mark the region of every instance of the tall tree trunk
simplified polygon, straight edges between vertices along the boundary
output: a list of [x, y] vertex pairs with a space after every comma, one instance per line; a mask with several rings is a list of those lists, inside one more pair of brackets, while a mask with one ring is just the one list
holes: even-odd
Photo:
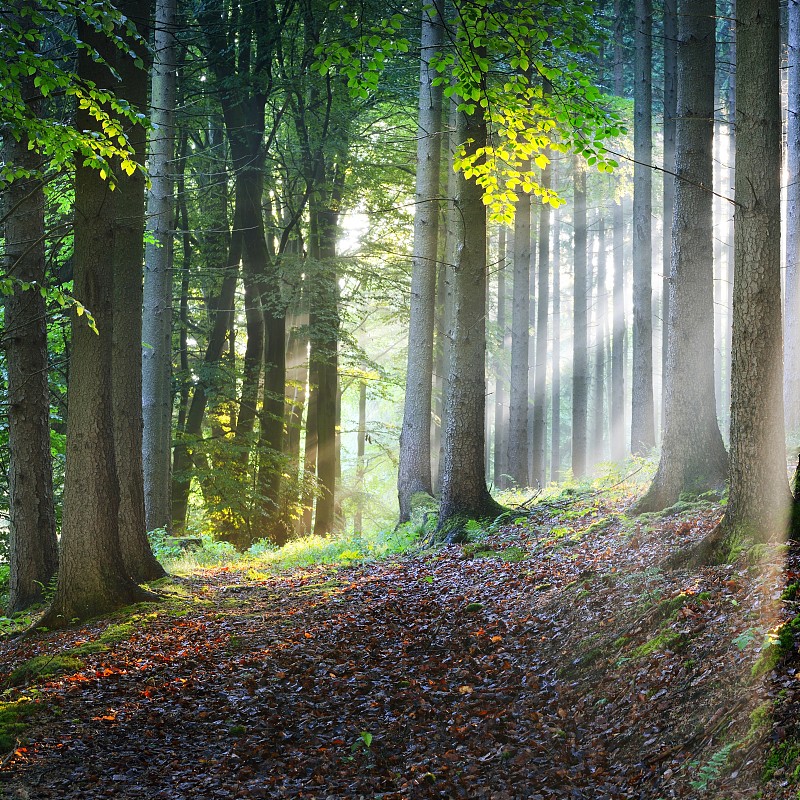
[[661, 361], [662, 385], [661, 422], [662, 432], [665, 423], [667, 359], [668, 349], [668, 328], [670, 293], [669, 277], [671, 266], [672, 242], [672, 223], [675, 193], [675, 182], [672, 177], [675, 170], [675, 149], [677, 94], [676, 78], [677, 70], [677, 43], [678, 33], [677, 0], [665, 0], [663, 11], [663, 57], [664, 61], [663, 112], [663, 193], [662, 268], [662, 346]]
[[[520, 191], [514, 218], [511, 348], [511, 362], [508, 437], [508, 473], [513, 486], [528, 486], [528, 411], [530, 300], [531, 245], [531, 194]], [[529, 168], [523, 165], [523, 170]]]
[[[265, 331], [261, 300], [260, 283], [266, 271], [269, 256], [266, 250], [261, 204], [264, 186], [263, 172], [260, 165], [255, 169], [243, 168], [236, 178], [236, 207], [240, 211], [243, 231], [242, 271], [245, 294], [245, 313], [247, 340], [243, 362], [242, 383], [235, 439], [238, 452], [237, 460], [243, 468], [247, 465], [252, 447], [262, 366], [264, 357]], [[239, 159], [243, 164], [247, 161], [244, 156]], [[241, 480], [248, 481], [243, 474]]]
[[[113, 365], [112, 369], [115, 451], [125, 457], [118, 457], [116, 463], [120, 490], [119, 537], [123, 558], [129, 575], [138, 583], [160, 578], [166, 573], [152, 553], [146, 533], [143, 458], [142, 349], [144, 233], [145, 223], [145, 176], [139, 169], [129, 176], [118, 169], [118, 181], [114, 196], [116, 219], [113, 246]], [[129, 57], [119, 57], [118, 69], [122, 82], [118, 91], [143, 115], [147, 107], [148, 74]], [[145, 165], [147, 135], [144, 126], [137, 124], [127, 131], [136, 162]], [[120, 5], [120, 10], [130, 18], [142, 11], [142, 6], [127, 0]], [[147, 31], [141, 29], [149, 15], [145, 15], [144, 22], [140, 22], [140, 32], [146, 39]]]
[[174, 156], [177, 59], [176, 35], [177, 29], [177, 0], [156, 0], [152, 86], [150, 151], [148, 161], [151, 185], [147, 203], [147, 226], [150, 240], [146, 247], [143, 298], [142, 363], [143, 455], [146, 530], [171, 527], [170, 478], [172, 387], [172, 288], [174, 185], [172, 160]]
[[789, 178], [787, 189], [787, 216], [785, 326], [786, 324], [784, 363], [786, 367], [784, 395], [787, 428], [790, 435], [800, 430], [800, 262], [800, 169], [800, 0], [788, 0], [788, 118], [787, 141], [787, 171]]
[[573, 306], [573, 365], [572, 388], [572, 470], [575, 477], [580, 478], [586, 473], [587, 440], [588, 390], [587, 289], [587, 233], [586, 210], [586, 168], [583, 160], [576, 156], [573, 159], [574, 199], [574, 273]]
[[507, 489], [507, 437], [508, 425], [507, 402], [507, 379], [504, 355], [506, 351], [506, 307], [507, 303], [506, 286], [506, 227], [501, 224], [498, 233], [497, 300], [497, 341], [498, 355], [495, 366], [495, 399], [493, 483], [497, 489]]
[[[9, 559], [10, 573], [8, 615], [21, 610], [43, 599], [43, 591], [56, 573], [58, 562], [50, 442], [46, 305], [37, 287], [45, 284], [44, 191], [39, 174], [42, 157], [23, 134], [18, 141], [12, 136], [5, 138], [2, 156], [9, 167], [28, 171], [30, 177], [17, 179], [4, 187], [5, 243], [4, 276], [38, 285], [26, 291], [18, 289], [5, 300], [5, 343], [8, 385], [9, 498], [10, 502]], [[22, 78], [22, 97], [35, 97], [33, 76]], [[31, 27], [27, 18], [14, 14], [14, 21], [24, 29]], [[31, 100], [30, 111], [38, 116], [40, 104]]]
[[[533, 402], [533, 468], [531, 478], [532, 485], [544, 485], [546, 481], [546, 396], [548, 320], [550, 266], [550, 216], [551, 210], [549, 204], [542, 204], [539, 210], [538, 296], [536, 339], [535, 382]], [[549, 190], [551, 186], [551, 166], [543, 170], [540, 182], [543, 188]], [[554, 361], [553, 371], [557, 368]]]
[[598, 227], [598, 247], [595, 302], [594, 300], [595, 314], [594, 390], [593, 417], [592, 459], [596, 463], [605, 459], [605, 429], [606, 412], [605, 390], [606, 386], [605, 375], [605, 356], [607, 307], [606, 280], [606, 242], [604, 209], [601, 205], [599, 212]]
[[735, 259], [733, 322], [730, 469], [730, 491], [726, 523], [729, 531], [744, 528], [761, 539], [782, 538], [786, 534], [790, 499], [784, 450], [780, 257], [780, 144], [779, 59], [779, 3], [756, 0], [737, 0], [736, 162]]
[[[124, 564], [119, 538], [120, 491], [116, 465], [112, 391], [113, 309], [113, 272], [107, 268], [108, 253], [113, 251], [117, 223], [114, 200], [108, 183], [97, 170], [83, 165], [79, 157], [75, 180], [74, 295], [92, 313], [98, 332], [93, 332], [85, 316], [73, 312], [71, 361], [69, 381], [70, 410], [68, 426], [64, 504], [58, 580], [53, 602], [40, 623], [48, 628], [64, 627], [75, 618], [84, 619], [136, 601], [154, 598], [134, 583]], [[78, 74], [82, 79], [91, 81], [99, 88], [115, 88], [106, 65], [115, 63], [115, 49], [104, 32], [97, 32], [79, 19], [77, 36], [99, 52], [106, 63], [96, 63], [86, 51], [78, 51]], [[100, 124], [83, 109], [77, 111], [77, 127], [92, 131]]]
[[416, 493], [432, 494], [431, 451], [431, 423], [436, 280], [437, 272], [442, 104], [442, 87], [432, 85], [438, 71], [429, 63], [441, 48], [444, 38], [444, 26], [442, 20], [442, 0], [436, 0], [433, 6], [423, 8], [422, 15], [417, 141], [417, 163], [410, 319], [406, 386], [403, 423], [401, 432], [398, 476], [399, 522], [408, 522], [412, 509], [412, 498]]
[[634, 160], [633, 309], [633, 354], [631, 437], [631, 449], [634, 454], [646, 454], [655, 446], [652, 327], [652, 45], [652, 0], [636, 0], [635, 65], [634, 94]]
[[[485, 377], [486, 243], [486, 212], [482, 200], [482, 188], [458, 172], [456, 203], [461, 212], [460, 239], [454, 268], [453, 343], [448, 381], [450, 386], [447, 398], [447, 423], [444, 433], [444, 455], [439, 522], [439, 530], [445, 530], [449, 524], [458, 524], [466, 518], [482, 518], [495, 515], [500, 509], [489, 493], [486, 484], [484, 451]], [[469, 116], [462, 113], [458, 116], [458, 140], [465, 143], [467, 156], [486, 145], [486, 124], [480, 112]]]
[[366, 498], [365, 487], [365, 479], [366, 465], [365, 456], [366, 434], [367, 381], [361, 380], [359, 388], [357, 450], [356, 471], [356, 508], [354, 516], [354, 531], [357, 535], [361, 535], [363, 531], [363, 510]]
[[550, 473], [552, 481], [557, 482], [561, 479], [561, 345], [560, 337], [561, 333], [561, 296], [560, 279], [561, 257], [560, 237], [561, 227], [561, 216], [560, 209], [556, 208], [553, 217], [553, 250], [552, 279], [553, 283], [552, 292], [552, 320], [553, 332], [551, 361], [552, 365], [551, 436], [551, 468]]
[[727, 458], [717, 421], [714, 379], [713, 247], [713, 197], [709, 189], [713, 183], [713, 168], [715, 7], [714, 0], [679, 0], [678, 91], [676, 140], [676, 167], [672, 265], [670, 273], [670, 316], [668, 322], [669, 356], [667, 363], [665, 425], [659, 468], [647, 493], [637, 506], [638, 511], [659, 511], [676, 502], [682, 492], [701, 492], [724, 483]]
[[338, 281], [335, 264], [339, 212], [330, 208], [320, 208], [315, 210], [318, 219], [319, 257], [317, 273], [312, 279], [316, 285], [312, 298], [313, 318], [311, 322], [311, 357], [317, 377], [316, 416], [316, 473], [321, 488], [315, 505], [314, 530], [315, 535], [326, 535], [333, 530], [335, 521], [336, 435], [336, 399], [338, 387], [338, 335], [339, 330]]

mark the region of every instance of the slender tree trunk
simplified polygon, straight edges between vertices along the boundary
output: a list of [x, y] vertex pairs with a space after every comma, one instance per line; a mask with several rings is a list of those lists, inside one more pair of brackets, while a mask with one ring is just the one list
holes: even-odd
[[800, 170], [800, 0], [788, 0], [788, 117], [787, 140], [787, 171], [789, 178], [787, 188], [787, 215], [785, 323], [786, 327], [784, 360], [785, 368], [784, 397], [787, 429], [790, 435], [800, 430], [800, 263]]
[[714, 0], [679, 0], [678, 97], [677, 111], [675, 205], [673, 225], [673, 251], [670, 278], [669, 356], [667, 365], [665, 425], [659, 468], [648, 492], [636, 507], [639, 512], [660, 510], [676, 502], [682, 492], [701, 492], [724, 484], [727, 458], [717, 421], [714, 380], [713, 247], [713, 197], [708, 188], [713, 184], [713, 154], [715, 11]]
[[171, 459], [172, 303], [173, 234], [171, 229], [174, 211], [173, 192], [174, 187], [172, 159], [174, 155], [177, 59], [176, 35], [177, 29], [177, 0], [156, 0], [151, 113], [152, 128], [148, 162], [151, 185], [147, 203], [147, 226], [151, 241], [146, 245], [143, 299], [145, 312], [143, 316], [142, 343], [143, 470], [147, 530], [171, 527]]
[[779, 3], [756, 0], [737, 0], [736, 164], [735, 259], [733, 322], [730, 468], [730, 491], [726, 525], [731, 532], [743, 527], [761, 539], [782, 538], [786, 534], [790, 499], [784, 450], [784, 436], [780, 262], [780, 141], [779, 62]]
[[572, 472], [577, 479], [586, 473], [587, 442], [588, 390], [587, 286], [587, 233], [586, 210], [586, 171], [584, 162], [577, 156], [573, 158], [574, 194], [574, 278], [573, 311], [573, 365], [572, 388]]
[[[79, 316], [73, 311], [71, 363], [69, 381], [70, 410], [68, 426], [64, 505], [58, 581], [53, 602], [40, 623], [49, 628], [68, 626], [74, 618], [84, 619], [136, 601], [154, 598], [131, 579], [123, 560], [119, 537], [119, 516], [120, 492], [116, 466], [112, 392], [113, 272], [107, 268], [108, 253], [113, 251], [116, 229], [115, 204], [109, 185], [98, 170], [83, 165], [79, 156], [75, 178], [75, 217], [74, 264], [74, 295], [92, 313], [97, 329], [97, 334], [90, 327], [85, 314]], [[82, 50], [78, 53], [78, 75], [101, 88], [115, 88], [107, 67]], [[79, 19], [77, 36], [101, 54], [107, 64], [115, 64], [115, 50], [104, 32], [98, 33]], [[100, 123], [80, 108], [76, 114], [79, 128], [93, 131]]]
[[433, 6], [423, 8], [418, 114], [416, 196], [408, 356], [403, 425], [401, 430], [398, 480], [399, 522], [409, 521], [412, 509], [412, 497], [418, 493], [432, 495], [431, 450], [431, 428], [433, 357], [438, 240], [442, 102], [442, 87], [432, 85], [438, 71], [429, 63], [441, 48], [444, 38], [441, 0], [436, 0]]
[[[13, 614], [43, 599], [43, 591], [56, 573], [58, 562], [50, 443], [46, 304], [37, 287], [45, 283], [44, 190], [37, 172], [42, 168], [41, 157], [23, 134], [18, 141], [11, 135], [3, 143], [3, 158], [9, 167], [28, 171], [30, 177], [17, 179], [4, 188], [4, 211], [9, 214], [4, 228], [5, 252], [4, 276], [38, 285], [26, 291], [18, 289], [5, 300], [5, 343], [8, 385], [9, 511], [9, 560], [10, 572], [8, 614]], [[22, 97], [34, 97], [33, 76], [22, 78]], [[14, 13], [14, 21], [25, 30], [31, 24]], [[38, 102], [31, 101], [31, 113], [39, 114]]]
[[[535, 383], [533, 402], [533, 468], [531, 478], [532, 485], [544, 485], [546, 481], [546, 408], [547, 353], [550, 264], [550, 216], [551, 210], [549, 204], [542, 204], [540, 208], [539, 223], [538, 284], [536, 344]], [[542, 171], [541, 182], [543, 188], [551, 189], [551, 166]]]
[[593, 431], [592, 456], [595, 463], [605, 460], [605, 422], [606, 416], [605, 385], [605, 346], [606, 338], [605, 325], [607, 314], [606, 275], [606, 243], [604, 210], [601, 205], [598, 222], [598, 248], [595, 303], [595, 310], [594, 401], [592, 410], [593, 418]]
[[560, 244], [561, 216], [560, 209], [556, 209], [553, 216], [553, 253], [552, 276], [553, 285], [552, 290], [552, 325], [553, 329], [552, 358], [552, 385], [551, 438], [551, 480], [555, 482], [559, 481], [561, 477], [561, 352], [560, 344], [561, 322], [561, 292], [560, 283], [561, 249]]
[[[236, 177], [236, 206], [240, 213], [243, 232], [242, 272], [245, 294], [245, 313], [247, 340], [243, 363], [242, 382], [235, 438], [238, 452], [237, 460], [242, 467], [246, 466], [252, 449], [265, 340], [264, 319], [262, 309], [260, 284], [266, 272], [269, 256], [266, 250], [261, 204], [264, 187], [263, 172], [259, 165], [256, 169], [244, 168]], [[242, 156], [236, 160], [244, 163], [246, 159]], [[246, 477], [242, 474], [241, 479], [247, 481]]]
[[631, 449], [634, 454], [647, 454], [655, 445], [653, 381], [652, 310], [652, 98], [652, 0], [636, 0], [634, 108], [634, 217], [633, 254], [633, 367], [632, 386]]
[[[450, 387], [447, 399], [447, 424], [444, 434], [444, 456], [439, 523], [440, 530], [465, 518], [483, 518], [497, 514], [499, 508], [489, 493], [486, 485], [484, 448], [485, 380], [486, 240], [486, 212], [482, 200], [482, 188], [458, 172], [456, 201], [461, 213], [460, 240], [454, 269], [453, 330], [453, 346], [448, 380]], [[458, 140], [465, 142], [468, 155], [486, 144], [486, 124], [480, 113], [467, 116], [461, 113], [458, 119]]]
[[308, 325], [308, 316], [306, 314], [297, 317], [291, 325], [286, 357], [288, 385], [290, 391], [286, 413], [287, 426], [286, 439], [286, 454], [290, 464], [289, 473], [296, 476], [299, 469], [302, 422], [306, 401], [306, 383], [307, 371], [306, 356], [308, 341], [306, 336], [302, 335], [298, 329]]
[[512, 303], [511, 362], [508, 436], [508, 473], [513, 486], [529, 486], [528, 465], [528, 409], [530, 303], [531, 239], [531, 195], [520, 191], [515, 211], [514, 224], [514, 250]]
[[213, 318], [213, 323], [204, 358], [204, 375], [195, 386], [183, 431], [179, 433], [174, 449], [173, 462], [173, 500], [172, 511], [173, 525], [181, 528], [185, 525], [191, 481], [191, 471], [194, 453], [197, 448], [202, 430], [202, 424], [208, 400], [209, 390], [213, 390], [229, 329], [230, 310], [233, 306], [242, 252], [242, 236], [239, 215], [234, 211], [234, 232], [230, 239], [230, 247], [223, 273], [224, 275]]
[[365, 483], [366, 461], [365, 462], [367, 386], [366, 381], [361, 381], [359, 388], [358, 423], [356, 474], [356, 508], [354, 516], [354, 532], [359, 536], [363, 531], [363, 508], [366, 500]]
[[317, 274], [313, 277], [317, 288], [312, 294], [312, 304], [315, 309], [311, 339], [311, 356], [317, 374], [316, 423], [316, 437], [317, 447], [316, 472], [321, 490], [315, 505], [314, 530], [315, 535], [326, 535], [332, 531], [335, 523], [336, 433], [336, 399], [338, 387], [338, 340], [339, 322], [338, 299], [338, 280], [335, 267], [336, 251], [336, 240], [338, 233], [338, 211], [328, 208], [317, 210], [320, 261]]
[[495, 367], [495, 414], [494, 437], [494, 463], [493, 467], [494, 485], [499, 489], [507, 489], [507, 437], [508, 425], [507, 402], [507, 379], [504, 355], [506, 351], [506, 307], [507, 303], [506, 286], [506, 228], [501, 224], [498, 234], [498, 254], [497, 317], [498, 356]]

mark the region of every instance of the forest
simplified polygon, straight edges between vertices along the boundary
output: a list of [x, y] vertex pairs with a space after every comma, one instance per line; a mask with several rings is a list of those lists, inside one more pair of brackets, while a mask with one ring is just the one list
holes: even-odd
[[450, 798], [594, 800], [800, 799], [800, 6], [800, 0], [87, 0], [5, 0], [0, 18], [0, 798]]

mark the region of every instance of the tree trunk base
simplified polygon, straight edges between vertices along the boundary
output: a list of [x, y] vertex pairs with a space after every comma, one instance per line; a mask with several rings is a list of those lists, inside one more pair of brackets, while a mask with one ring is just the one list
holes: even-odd
[[111, 596], [103, 594], [89, 598], [85, 598], [78, 604], [67, 606], [58, 602], [58, 596], [52, 605], [36, 623], [34, 627], [44, 627], [50, 629], [61, 629], [90, 618], [102, 616], [129, 605], [144, 602], [158, 602], [162, 601], [162, 596], [131, 582], [129, 586], [120, 589]]

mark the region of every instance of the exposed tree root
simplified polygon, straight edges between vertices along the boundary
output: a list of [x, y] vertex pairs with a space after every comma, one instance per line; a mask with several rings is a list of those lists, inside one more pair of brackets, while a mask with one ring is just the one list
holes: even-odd
[[724, 517], [708, 535], [698, 542], [671, 555], [660, 564], [661, 568], [670, 570], [685, 569], [694, 569], [714, 563], [720, 555], [726, 542], [728, 532]]

